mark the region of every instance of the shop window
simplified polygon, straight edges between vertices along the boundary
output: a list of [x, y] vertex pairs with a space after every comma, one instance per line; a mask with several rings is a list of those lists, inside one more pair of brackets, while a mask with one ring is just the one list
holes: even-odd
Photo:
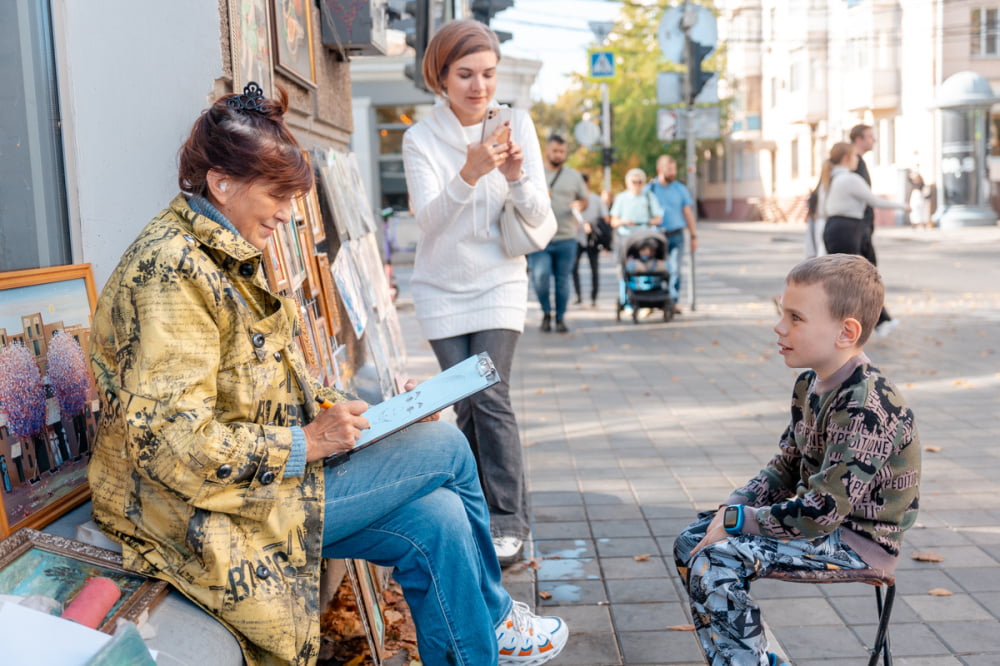
[[996, 8], [975, 8], [971, 10], [970, 23], [970, 54], [974, 56], [995, 56], [1000, 55], [1000, 25], [998, 21], [1000, 17], [1000, 11]]
[[44, 267], [71, 263], [71, 257], [61, 131], [50, 7], [48, 0], [16, 0], [12, 2], [0, 2], [0, 89], [7, 92], [0, 116], [0, 219], [0, 271]]

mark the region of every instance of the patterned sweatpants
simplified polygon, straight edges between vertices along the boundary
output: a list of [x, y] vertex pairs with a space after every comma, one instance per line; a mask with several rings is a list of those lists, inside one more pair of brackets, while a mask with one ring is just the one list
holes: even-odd
[[688, 590], [694, 625], [708, 661], [713, 666], [768, 666], [766, 639], [760, 615], [760, 609], [749, 597], [750, 582], [774, 570], [827, 569], [831, 568], [860, 569], [868, 567], [852, 549], [841, 541], [839, 528], [828, 536], [812, 540], [798, 539], [785, 541], [753, 535], [741, 535], [711, 544], [692, 556], [691, 551], [703, 538], [715, 511], [701, 512], [697, 521], [685, 528], [675, 540], [674, 549], [675, 565]]

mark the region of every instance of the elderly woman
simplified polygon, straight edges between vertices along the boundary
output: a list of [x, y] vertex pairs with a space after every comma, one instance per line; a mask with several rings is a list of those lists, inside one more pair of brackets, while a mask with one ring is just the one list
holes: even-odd
[[[308, 374], [296, 344], [296, 303], [270, 292], [261, 270], [262, 250], [278, 226], [289, 223], [291, 197], [310, 188], [313, 174], [283, 119], [288, 97], [267, 100], [253, 83], [241, 94], [223, 96], [198, 118], [179, 155], [180, 194], [146, 226], [125, 253], [100, 297], [93, 325], [91, 357], [102, 401], [101, 423], [89, 472], [96, 521], [105, 533], [122, 544], [125, 567], [165, 580], [218, 618], [238, 637], [248, 664], [315, 664], [320, 647], [319, 577], [322, 557], [361, 558], [393, 568], [414, 614], [421, 654], [428, 664], [543, 663], [563, 647], [568, 629], [558, 618], [537, 618], [504, 591], [489, 532], [489, 516], [468, 444], [457, 429], [439, 422], [418, 423], [381, 444], [358, 451], [333, 471], [323, 467], [324, 457], [351, 450], [367, 424], [365, 403], [320, 384]], [[318, 400], [334, 403], [321, 411]]]
[[656, 197], [644, 189], [646, 184], [646, 174], [642, 169], [632, 168], [626, 174], [625, 180], [627, 189], [617, 196], [610, 210], [611, 224], [620, 237], [628, 235], [635, 226], [648, 227], [659, 225], [662, 219], [663, 213], [662, 207]]
[[477, 20], [456, 20], [444, 25], [429, 42], [423, 61], [424, 81], [440, 98], [428, 116], [406, 131], [403, 141], [403, 156], [410, 203], [423, 236], [417, 247], [411, 284], [416, 316], [443, 370], [478, 352], [488, 351], [498, 370], [502, 382], [455, 405], [458, 425], [469, 441], [477, 461], [489, 510], [495, 551], [503, 566], [519, 561], [529, 529], [522, 449], [509, 391], [514, 352], [525, 322], [527, 281], [525, 257], [507, 257], [500, 239], [499, 222], [504, 203], [509, 199], [527, 219], [541, 220], [551, 208], [537, 135], [530, 116], [524, 110], [514, 110], [510, 126], [497, 128], [490, 136], [482, 136], [486, 110], [494, 106], [500, 50], [495, 33]]

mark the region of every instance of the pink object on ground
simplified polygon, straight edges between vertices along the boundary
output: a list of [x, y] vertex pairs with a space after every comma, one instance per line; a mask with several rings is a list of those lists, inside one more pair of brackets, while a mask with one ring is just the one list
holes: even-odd
[[65, 609], [61, 617], [72, 620], [91, 628], [96, 629], [101, 625], [104, 619], [121, 596], [121, 592], [116, 583], [110, 579], [103, 577], [93, 577], [88, 579], [81, 590]]

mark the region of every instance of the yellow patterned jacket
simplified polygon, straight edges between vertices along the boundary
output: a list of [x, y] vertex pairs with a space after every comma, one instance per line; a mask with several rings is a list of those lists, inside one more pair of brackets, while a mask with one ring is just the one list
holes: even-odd
[[123, 544], [124, 566], [168, 581], [221, 620], [237, 635], [249, 664], [314, 664], [319, 648], [319, 582], [323, 527], [324, 477], [322, 464], [310, 463], [301, 478], [283, 477], [293, 438], [289, 426], [306, 424], [315, 415], [317, 394], [338, 402], [346, 397], [311, 380], [293, 340], [297, 328], [296, 303], [270, 293], [260, 269], [261, 253], [239, 236], [192, 211], [181, 194], [145, 228], [125, 253], [101, 294], [93, 323], [91, 359], [101, 398], [101, 423], [88, 473], [93, 495], [94, 519], [107, 534]]

